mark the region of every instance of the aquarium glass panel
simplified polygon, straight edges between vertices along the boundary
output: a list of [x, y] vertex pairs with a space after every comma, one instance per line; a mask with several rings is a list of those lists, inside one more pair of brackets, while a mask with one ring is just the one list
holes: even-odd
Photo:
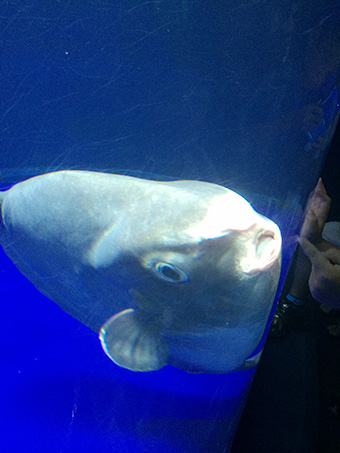
[[308, 196], [318, 180], [339, 115], [340, 9], [337, 2], [319, 0], [305, 1], [159, 0], [28, 1], [12, 0], [0, 4], [0, 201], [3, 213], [0, 226], [1, 342], [1, 439], [4, 452], [167, 452], [171, 453], [228, 452], [265, 342], [270, 322], [293, 256]]

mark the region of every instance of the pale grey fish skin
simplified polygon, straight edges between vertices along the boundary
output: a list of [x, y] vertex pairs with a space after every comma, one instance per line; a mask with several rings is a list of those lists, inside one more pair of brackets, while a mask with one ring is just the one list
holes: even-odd
[[192, 372], [226, 373], [240, 368], [261, 339], [276, 291], [280, 272], [281, 254], [281, 234], [275, 223], [255, 212], [249, 203], [239, 195], [219, 185], [197, 181], [160, 182], [120, 175], [85, 171], [59, 171], [35, 177], [17, 184], [7, 191], [0, 193], [1, 212], [0, 243], [17, 267], [39, 290], [68, 313], [95, 331], [99, 332], [104, 350], [114, 362], [123, 367], [136, 371], [146, 371], [158, 369], [167, 364]]

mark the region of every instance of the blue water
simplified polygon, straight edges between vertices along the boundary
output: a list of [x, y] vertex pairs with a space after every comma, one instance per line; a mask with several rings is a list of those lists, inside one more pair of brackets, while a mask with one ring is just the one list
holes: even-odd
[[[57, 169], [81, 169], [117, 172], [166, 179], [197, 179], [222, 184], [246, 197], [258, 211], [279, 223], [283, 237], [283, 264], [281, 288], [293, 254], [306, 200], [318, 177], [337, 121], [339, 106], [338, 96], [340, 35], [339, 8], [324, 0], [307, 2], [174, 0], [160, 1], [118, 0], [68, 1], [14, 0], [2, 3], [0, 15], [0, 153], [1, 189], [34, 175]], [[1, 250], [0, 262], [1, 376], [0, 435], [4, 452], [150, 452], [228, 452], [255, 369], [223, 375], [190, 374], [168, 367], [154, 373], [140, 374], [118, 368], [104, 355], [96, 335], [44, 297], [20, 274]], [[261, 351], [265, 336], [254, 353]]]

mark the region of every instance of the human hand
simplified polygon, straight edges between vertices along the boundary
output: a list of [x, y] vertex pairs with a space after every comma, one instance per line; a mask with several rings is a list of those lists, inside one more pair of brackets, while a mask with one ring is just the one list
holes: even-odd
[[307, 204], [305, 218], [300, 234], [301, 237], [306, 238], [311, 242], [316, 245], [322, 241], [322, 231], [327, 219], [331, 204], [331, 199], [328, 195], [324, 186], [321, 178], [319, 178], [317, 185], [310, 195]]
[[334, 248], [328, 250], [324, 252], [320, 252], [313, 244], [304, 237], [299, 237], [299, 243], [302, 249], [311, 262], [312, 268], [309, 280], [309, 288], [313, 298], [319, 302], [334, 308], [340, 308], [340, 249]]

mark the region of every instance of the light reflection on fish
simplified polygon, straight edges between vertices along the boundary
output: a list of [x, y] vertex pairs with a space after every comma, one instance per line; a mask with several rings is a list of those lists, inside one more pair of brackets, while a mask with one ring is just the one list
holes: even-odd
[[240, 368], [255, 348], [261, 338], [276, 290], [280, 271], [281, 234], [276, 224], [257, 213], [243, 197], [219, 185], [197, 181], [160, 182], [120, 175], [83, 171], [59, 171], [35, 177], [17, 184], [7, 191], [0, 193], [2, 220], [0, 227], [0, 241], [6, 253], [26, 277], [44, 294], [64, 310], [99, 334], [104, 351], [119, 366], [136, 371], [157, 370], [168, 364], [192, 372], [226, 373]]

